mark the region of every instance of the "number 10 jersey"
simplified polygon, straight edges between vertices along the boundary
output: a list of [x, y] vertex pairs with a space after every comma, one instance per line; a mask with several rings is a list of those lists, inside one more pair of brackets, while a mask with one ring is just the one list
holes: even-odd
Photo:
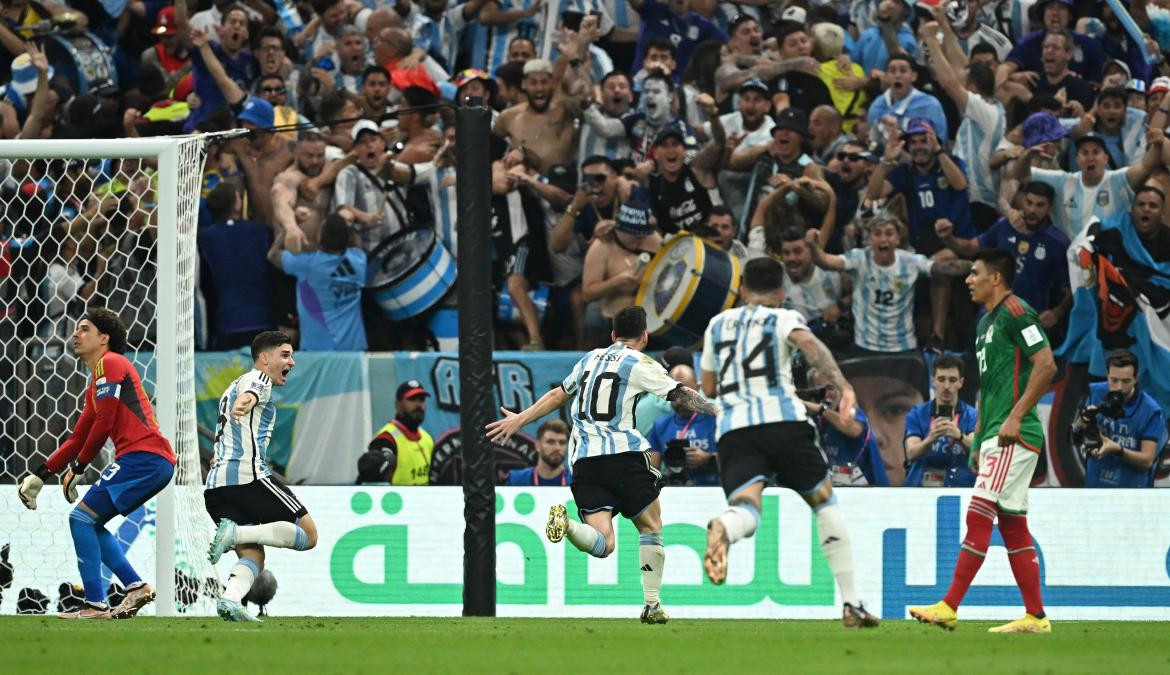
[[716, 374], [719, 412], [716, 427], [716, 439], [733, 430], [779, 422], [805, 421], [807, 417], [804, 403], [798, 399], [792, 380], [791, 363], [794, 347], [787, 340], [793, 330], [808, 330], [803, 316], [796, 311], [752, 305], [728, 309], [711, 319], [705, 332], [700, 369]]
[[638, 400], [645, 392], [665, 397], [681, 385], [669, 377], [662, 365], [648, 356], [621, 343], [591, 351], [580, 360], [561, 384], [564, 391], [573, 397], [570, 412], [573, 428], [569, 444], [570, 464], [584, 458], [650, 450], [649, 442], [637, 431], [635, 412]]

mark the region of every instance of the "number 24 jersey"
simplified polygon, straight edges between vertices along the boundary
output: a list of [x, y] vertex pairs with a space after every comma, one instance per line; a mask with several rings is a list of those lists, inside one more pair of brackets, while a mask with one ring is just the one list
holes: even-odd
[[611, 347], [592, 350], [580, 360], [561, 384], [565, 392], [573, 397], [570, 412], [573, 428], [569, 444], [570, 464], [583, 458], [650, 450], [649, 442], [637, 431], [635, 413], [638, 399], [647, 392], [664, 398], [681, 385], [669, 377], [662, 365], [643, 353], [616, 342]]
[[747, 305], [722, 312], [711, 320], [705, 332], [701, 368], [716, 375], [719, 411], [716, 428], [716, 439], [733, 430], [777, 422], [802, 421], [806, 419], [805, 405], [797, 398], [791, 375], [791, 363], [794, 347], [787, 339], [793, 330], [808, 330], [803, 316], [796, 311], [753, 305]]

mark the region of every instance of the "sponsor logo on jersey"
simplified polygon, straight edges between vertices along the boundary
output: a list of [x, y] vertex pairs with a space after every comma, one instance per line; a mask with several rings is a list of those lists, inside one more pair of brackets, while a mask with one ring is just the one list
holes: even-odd
[[113, 383], [107, 382], [95, 387], [95, 398], [98, 400], [109, 398], [117, 398], [120, 393], [120, 385]]

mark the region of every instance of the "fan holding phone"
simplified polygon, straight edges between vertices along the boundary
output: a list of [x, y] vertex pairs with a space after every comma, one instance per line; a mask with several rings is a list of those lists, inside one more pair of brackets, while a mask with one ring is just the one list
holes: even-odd
[[964, 383], [962, 361], [953, 355], [945, 354], [935, 359], [933, 380], [936, 398], [913, 408], [906, 417], [906, 434], [904, 442], [907, 472], [904, 487], [972, 487], [976, 477], [968, 463], [969, 452], [977, 419], [976, 409], [962, 401], [957, 397]]

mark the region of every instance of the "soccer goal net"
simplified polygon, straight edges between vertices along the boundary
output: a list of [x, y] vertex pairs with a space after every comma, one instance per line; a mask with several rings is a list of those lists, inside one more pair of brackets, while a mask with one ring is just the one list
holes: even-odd
[[[164, 435], [172, 442], [179, 460], [172, 485], [142, 508], [109, 524], [139, 573], [157, 588], [159, 598], [143, 612], [209, 614], [219, 585], [205, 556], [211, 533], [202, 502], [202, 462], [195, 413], [193, 338], [196, 328], [197, 225], [206, 141], [201, 136], [151, 139], [0, 141], [0, 351], [0, 484], [10, 484], [0, 489], [0, 613], [52, 613], [77, 601], [80, 579], [67, 522], [69, 508], [58, 482], [43, 489], [36, 512], [24, 509], [18, 498], [16, 484], [58, 447], [79, 417], [89, 373], [72, 352], [71, 336], [86, 306], [100, 305], [119, 313], [128, 328], [128, 358], [136, 365]], [[113, 447], [108, 442], [82, 482], [91, 485], [113, 457]], [[116, 580], [103, 568], [114, 602], [119, 601]]]

